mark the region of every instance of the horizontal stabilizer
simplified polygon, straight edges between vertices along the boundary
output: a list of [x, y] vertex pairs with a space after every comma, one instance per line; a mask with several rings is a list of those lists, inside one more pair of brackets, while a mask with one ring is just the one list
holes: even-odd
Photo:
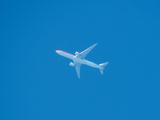
[[104, 63], [99, 64], [99, 66], [103, 67], [99, 69], [101, 74], [103, 74], [103, 71], [104, 67], [110, 62], [106, 62]]
[[106, 63], [99, 64], [99, 66], [104, 67], [110, 62], [104, 62]]
[[101, 74], [103, 74], [103, 69], [99, 69]]

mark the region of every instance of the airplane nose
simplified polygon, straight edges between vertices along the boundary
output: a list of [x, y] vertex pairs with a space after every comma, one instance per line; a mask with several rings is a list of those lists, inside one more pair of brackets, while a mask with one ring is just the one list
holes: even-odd
[[58, 53], [57, 49], [55, 52], [58, 54]]
[[57, 50], [55, 51], [56, 53], [61, 55], [62, 51], [61, 50]]
[[54, 51], [58, 54], [60, 54], [59, 50]]

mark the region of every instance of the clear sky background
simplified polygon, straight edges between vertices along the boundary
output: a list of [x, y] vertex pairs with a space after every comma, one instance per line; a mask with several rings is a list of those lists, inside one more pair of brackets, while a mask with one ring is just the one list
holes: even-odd
[[[25, 1], [19, 0], [1, 0], [0, 5], [0, 64], [0, 120], [156, 120], [160, 119], [160, 29], [160, 0], [137, 0], [131, 1], [125, 0], [121, 1], [117, 0], [75, 0], [56, 0], [29, 0]], [[80, 52], [98, 42], [98, 44], [85, 58], [96, 63], [110, 62], [104, 71], [104, 75], [101, 75], [98, 69], [83, 65], [81, 67], [81, 79], [78, 78], [74, 67], [69, 66], [70, 60], [59, 55], [54, 51], [58, 49], [74, 54], [76, 50]]]

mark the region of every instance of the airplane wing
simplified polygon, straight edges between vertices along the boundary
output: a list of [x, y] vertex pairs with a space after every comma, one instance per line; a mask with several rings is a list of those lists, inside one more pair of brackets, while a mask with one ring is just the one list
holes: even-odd
[[97, 45], [97, 43], [93, 45], [80, 53], [77, 57], [83, 59], [84, 59], [87, 54]]
[[80, 70], [81, 64], [77, 62], [74, 62], [76, 71], [79, 79], [80, 79]]

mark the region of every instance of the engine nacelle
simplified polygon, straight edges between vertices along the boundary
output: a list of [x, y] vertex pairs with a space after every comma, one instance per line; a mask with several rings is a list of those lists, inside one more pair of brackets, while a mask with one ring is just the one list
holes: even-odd
[[80, 53], [76, 51], [75, 54], [75, 55], [79, 55]]
[[69, 63], [70, 66], [74, 66], [74, 63], [72, 62]]

